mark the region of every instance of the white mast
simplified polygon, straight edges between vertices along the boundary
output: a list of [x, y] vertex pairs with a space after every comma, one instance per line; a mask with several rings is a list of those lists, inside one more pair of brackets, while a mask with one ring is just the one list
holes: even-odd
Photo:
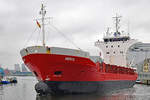
[[45, 45], [45, 29], [44, 25], [45, 25], [44, 21], [46, 12], [45, 7], [43, 4], [43, 2], [41, 5], [41, 9], [40, 13], [42, 16], [42, 29], [43, 39], [42, 43], [44, 47]]
[[119, 24], [121, 16], [118, 16], [116, 13], [116, 17], [112, 17], [116, 19], [115, 20], [116, 24], [115, 22], [116, 32], [118, 35], [119, 31], [119, 27], [120, 29]]

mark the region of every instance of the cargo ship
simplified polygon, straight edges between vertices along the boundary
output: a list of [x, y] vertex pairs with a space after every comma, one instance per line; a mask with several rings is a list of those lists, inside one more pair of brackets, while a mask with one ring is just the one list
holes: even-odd
[[20, 51], [20, 53], [24, 62], [28, 68], [32, 71], [37, 78], [39, 82], [35, 85], [35, 89], [37, 93], [44, 94], [48, 93], [53, 94], [73, 94], [96, 93], [105, 93], [111, 91], [120, 89], [133, 87], [137, 78], [137, 74], [135, 69], [130, 67], [130, 64], [127, 64], [126, 57], [126, 53], [129, 47], [135, 43], [137, 42], [137, 40], [131, 39], [129, 35], [123, 35], [123, 33], [119, 32], [119, 26], [120, 17], [118, 16], [115, 17], [116, 25], [116, 31], [111, 35], [107, 30], [105, 37], [104, 35], [103, 41], [99, 41], [99, 40], [95, 42], [95, 46], [99, 48], [99, 51], [101, 51], [103, 56], [101, 59], [101, 55], [95, 56], [90, 56], [89, 52], [84, 51], [79, 49], [73, 49], [57, 47], [46, 46], [44, 38], [45, 38], [44, 23], [45, 14], [46, 14], [45, 8], [42, 4], [40, 13], [42, 17], [41, 20], [42, 22], [41, 27], [43, 34], [43, 45], [39, 46], [32, 46], [24, 48]]

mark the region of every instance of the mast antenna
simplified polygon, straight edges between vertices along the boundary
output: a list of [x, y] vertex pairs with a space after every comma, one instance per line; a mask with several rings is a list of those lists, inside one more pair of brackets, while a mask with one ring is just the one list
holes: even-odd
[[106, 36], [109, 36], [109, 33], [110, 27], [107, 27]]
[[116, 13], [116, 17], [112, 17], [115, 19], [115, 25], [117, 35], [119, 32], [120, 25], [119, 27], [120, 18], [123, 16], [118, 16]]
[[128, 37], [130, 34], [130, 21], [128, 19]]

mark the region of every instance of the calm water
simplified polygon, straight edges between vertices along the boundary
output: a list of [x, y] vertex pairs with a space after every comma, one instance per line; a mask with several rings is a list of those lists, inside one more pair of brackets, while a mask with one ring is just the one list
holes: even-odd
[[18, 81], [18, 83], [16, 84], [12, 84], [0, 86], [0, 100], [150, 100], [150, 86], [136, 84], [133, 88], [121, 90], [107, 95], [105, 96], [93, 95], [95, 94], [89, 95], [76, 95], [58, 96], [57, 97], [51, 96], [38, 96], [35, 91], [34, 88], [34, 84], [37, 82], [35, 77], [17, 77]]

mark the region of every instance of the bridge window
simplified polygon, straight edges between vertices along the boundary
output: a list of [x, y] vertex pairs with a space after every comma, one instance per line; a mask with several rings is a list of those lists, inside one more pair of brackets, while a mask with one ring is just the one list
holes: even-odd
[[114, 41], [112, 40], [114, 39], [110, 39], [110, 42]]
[[104, 42], [109, 42], [109, 40], [108, 39], [104, 39]]
[[129, 37], [122, 37], [120, 38], [108, 38], [104, 39], [104, 42], [111, 42], [120, 41], [124, 41], [122, 42], [129, 40], [131, 38]]

